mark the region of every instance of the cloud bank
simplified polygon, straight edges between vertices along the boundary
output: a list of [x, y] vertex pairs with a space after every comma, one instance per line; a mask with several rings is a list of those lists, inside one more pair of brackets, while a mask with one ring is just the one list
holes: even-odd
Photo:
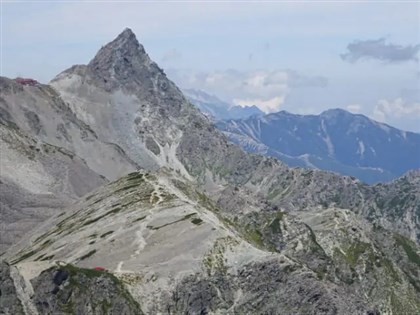
[[405, 119], [416, 120], [420, 125], [420, 102], [409, 103], [401, 98], [398, 98], [394, 100], [389, 100], [383, 99], [378, 101], [377, 105], [373, 108], [373, 118], [379, 121], [384, 122], [391, 122], [395, 119]]
[[341, 55], [341, 58], [346, 61], [353, 63], [361, 59], [374, 59], [390, 63], [413, 61], [417, 61], [417, 55], [420, 50], [420, 45], [409, 45], [405, 46], [393, 44], [385, 42], [385, 38], [380, 38], [376, 40], [354, 41], [347, 46], [347, 52]]
[[246, 71], [228, 70], [208, 72], [198, 72], [187, 70], [179, 70], [171, 69], [167, 71], [170, 78], [172, 79], [183, 88], [201, 89], [207, 92], [214, 94], [223, 99], [236, 105], [245, 106], [250, 106], [255, 105], [263, 111], [267, 113], [279, 111], [284, 103], [286, 98], [292, 89], [313, 87], [318, 88], [327, 86], [328, 82], [327, 78], [319, 76], [307, 76], [291, 70], [264, 70]]

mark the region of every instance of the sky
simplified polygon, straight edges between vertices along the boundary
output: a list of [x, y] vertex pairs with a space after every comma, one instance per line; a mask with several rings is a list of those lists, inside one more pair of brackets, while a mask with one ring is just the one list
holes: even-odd
[[179, 87], [205, 90], [232, 104], [244, 106], [256, 105], [265, 112], [287, 111], [299, 114], [318, 114], [330, 108], [341, 108], [361, 114], [404, 130], [420, 132], [420, 1], [198, 1], [15, 1], [1, 0], [1, 75], [9, 77], [31, 77], [46, 83], [59, 73], [74, 64], [86, 64], [92, 59], [99, 48], [109, 42], [127, 27], [132, 29], [149, 54]]

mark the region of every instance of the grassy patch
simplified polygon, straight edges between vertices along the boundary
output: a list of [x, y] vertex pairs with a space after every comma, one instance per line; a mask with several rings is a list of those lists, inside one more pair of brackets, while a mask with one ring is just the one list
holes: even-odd
[[89, 251], [87, 254], [83, 255], [80, 257], [79, 256], [79, 260], [84, 260], [90, 257], [96, 253], [96, 249]]
[[129, 184], [131, 185], [124, 186], [116, 190], [115, 191], [114, 193], [122, 192], [123, 191], [130, 190], [130, 189], [138, 187], [140, 183], [135, 183], [133, 184]]
[[151, 226], [147, 226], [147, 228], [154, 230], [158, 230], [162, 228], [170, 225], [175, 224], [179, 222], [187, 220], [193, 216], [197, 214], [198, 213], [191, 213], [186, 215], [182, 218], [175, 221], [164, 224], [160, 226], [155, 227]]
[[355, 242], [347, 249], [346, 254], [346, 258], [349, 264], [354, 267], [357, 263], [361, 255], [369, 248], [369, 244], [362, 242]]
[[160, 199], [159, 198], [155, 193], [153, 196], [152, 194], [151, 202], [152, 204], [156, 204]]
[[140, 217], [136, 219], [133, 221], [131, 222], [133, 223], [144, 220], [147, 216], [144, 216]]
[[282, 231], [281, 230], [280, 222], [283, 218], [284, 214], [283, 212], [278, 212], [277, 216], [276, 217], [269, 225], [270, 228], [272, 233], [279, 234], [281, 234]]
[[98, 221], [102, 218], [106, 216], [104, 215], [102, 216], [100, 216], [94, 219], [89, 220], [83, 223], [83, 226], [85, 226], [89, 225]]
[[246, 237], [250, 242], [259, 247], [263, 247], [264, 245], [262, 234], [259, 230], [250, 228], [246, 228]]
[[218, 238], [214, 244], [212, 249], [206, 255], [203, 260], [203, 264], [209, 276], [213, 273], [216, 272], [226, 273], [228, 269], [225, 264], [226, 260], [224, 256], [226, 249], [239, 243], [230, 237], [225, 237], [223, 238]]
[[194, 224], [197, 225], [201, 225], [203, 222], [203, 220], [199, 218], [194, 218], [190, 221]]
[[321, 245], [317, 242], [316, 236], [312, 229], [309, 225], [305, 224], [305, 225], [308, 229], [310, 233], [310, 238], [312, 242], [311, 247], [311, 249], [315, 252], [319, 252], [325, 255], [326, 256], [325, 252]]
[[15, 260], [10, 263], [15, 264], [20, 262], [34, 255], [35, 253], [36, 255], [36, 251], [34, 250], [32, 250], [24, 254]]
[[222, 217], [221, 220], [224, 224], [229, 225], [227, 226], [235, 227], [235, 225], [230, 219], [226, 217]]
[[199, 204], [204, 207], [215, 212], [218, 212], [219, 210], [214, 204], [214, 202], [204, 193], [198, 192], [200, 191], [195, 191]]
[[394, 237], [397, 244], [403, 248], [406, 254], [409, 261], [419, 266], [420, 266], [420, 257], [417, 253], [414, 245], [412, 241], [407, 238], [401, 235], [395, 234]]
[[47, 256], [41, 259], [41, 261], [45, 261], [52, 260], [54, 257], [54, 255], [51, 255]]
[[104, 238], [109, 235], [114, 233], [114, 231], [110, 230], [112, 231], [109, 231], [101, 235], [100, 238]]
[[121, 207], [117, 207], [107, 212], [101, 216], [98, 217], [87, 221], [83, 223], [83, 226], [86, 226], [96, 222], [105, 217], [112, 214], [115, 214], [121, 211], [122, 209]]

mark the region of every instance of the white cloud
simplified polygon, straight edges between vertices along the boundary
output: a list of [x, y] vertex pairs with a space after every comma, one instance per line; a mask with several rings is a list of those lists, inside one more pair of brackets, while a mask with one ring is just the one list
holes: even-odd
[[362, 109], [361, 105], [357, 104], [351, 104], [347, 106], [346, 107], [346, 108], [348, 111], [356, 114], [361, 113], [361, 109]]
[[217, 96], [229, 102], [242, 106], [248, 106], [255, 105], [265, 112], [274, 112], [279, 110], [292, 89], [311, 86], [316, 87], [324, 86], [327, 78], [317, 77], [308, 77], [291, 70], [266, 70], [244, 71], [229, 70], [209, 72], [197, 72], [186, 70], [177, 70], [169, 69], [167, 72], [170, 78], [172, 79], [183, 88], [189, 88], [200, 89]]
[[414, 119], [420, 121], [420, 102], [412, 103], [408, 103], [401, 98], [399, 98], [390, 101], [385, 99], [379, 100], [373, 111], [373, 118], [379, 121], [384, 122], [391, 122], [396, 119]]
[[235, 99], [233, 100], [234, 104], [244, 107], [249, 106], [256, 105], [258, 108], [267, 113], [271, 112], [275, 112], [278, 111], [281, 106], [284, 102], [285, 98], [285, 96], [278, 96], [280, 97], [275, 97], [271, 99], [266, 100], [262, 99]]
[[180, 61], [178, 60], [182, 59], [182, 55], [179, 51], [175, 49], [168, 50], [170, 51], [165, 52], [162, 58], [162, 62], [167, 63], [168, 63], [175, 61]]

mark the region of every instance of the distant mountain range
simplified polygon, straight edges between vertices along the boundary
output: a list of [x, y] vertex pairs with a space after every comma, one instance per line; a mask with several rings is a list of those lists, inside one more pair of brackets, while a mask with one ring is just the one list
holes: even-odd
[[324, 112], [319, 115], [297, 115], [283, 111], [258, 117], [249, 117], [245, 119], [221, 121], [217, 122], [217, 127], [223, 131], [231, 141], [240, 145], [248, 151], [276, 157], [290, 165], [328, 170], [356, 177], [367, 183], [372, 183], [386, 181], [396, 178], [411, 169], [420, 168], [420, 134], [402, 131], [382, 123], [377, 122], [359, 114], [353, 114], [341, 109], [332, 109]]
[[254, 105], [244, 107], [236, 105], [232, 105], [219, 99], [218, 97], [209, 94], [201, 90], [191, 89], [184, 89], [183, 92], [186, 97], [195, 105], [199, 108], [202, 113], [213, 120], [239, 119], [243, 119], [247, 118], [251, 116], [262, 116], [265, 114], [259, 108]]

